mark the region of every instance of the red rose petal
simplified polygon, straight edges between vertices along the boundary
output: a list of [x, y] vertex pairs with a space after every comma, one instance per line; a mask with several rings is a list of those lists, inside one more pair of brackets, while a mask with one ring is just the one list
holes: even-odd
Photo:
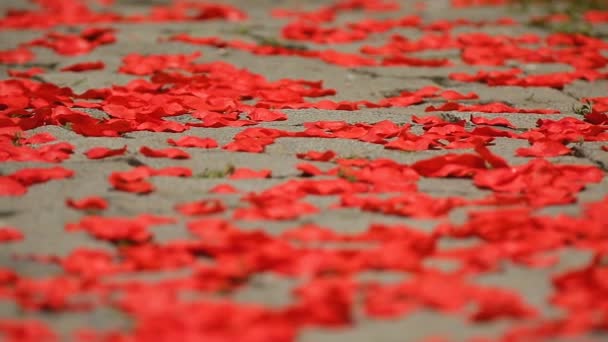
[[195, 216], [196, 215], [205, 215], [219, 213], [223, 212], [226, 209], [222, 202], [218, 200], [202, 200], [188, 203], [182, 203], [175, 206], [176, 210], [185, 215]]
[[112, 172], [109, 178], [109, 181], [113, 188], [117, 190], [141, 194], [145, 194], [154, 191], [154, 186], [145, 180], [152, 176], [153, 171], [145, 167], [139, 167], [130, 171], [120, 172]]
[[9, 76], [14, 77], [30, 78], [37, 75], [42, 74], [46, 71], [45, 70], [41, 68], [37, 67], [35, 67], [25, 70], [17, 70], [9, 69], [7, 72]]
[[98, 61], [94, 62], [84, 62], [71, 65], [61, 68], [60, 71], [67, 72], [65, 71], [77, 72], [81, 72], [93, 70], [101, 70], [105, 68], [105, 64], [101, 61]]
[[88, 150], [84, 153], [89, 159], [101, 159], [116, 156], [124, 155], [127, 151], [127, 147], [126, 145], [121, 148], [117, 149], [112, 149], [104, 147], [95, 147]]
[[438, 96], [450, 101], [465, 100], [469, 100], [478, 99], [479, 97], [478, 95], [472, 92], [471, 92], [467, 94], [462, 94], [458, 92], [451, 90], [447, 90], [443, 92]]
[[50, 168], [28, 168], [22, 169], [10, 175], [11, 178], [19, 182], [25, 186], [29, 186], [34, 184], [43, 183], [55, 179], [59, 179], [70, 178], [75, 174], [74, 171], [58, 166]]
[[571, 153], [572, 151], [561, 143], [557, 141], [551, 140], [542, 140], [533, 142], [531, 147], [527, 148], [519, 148], [515, 151], [517, 156], [528, 157], [552, 157], [566, 155]]
[[21, 47], [11, 50], [6, 50], [0, 51], [0, 63], [5, 64], [24, 64], [33, 60], [35, 56], [29, 49]]
[[0, 196], [19, 196], [25, 194], [27, 191], [27, 187], [20, 182], [8, 176], [0, 176]]
[[186, 152], [182, 150], [176, 148], [154, 149], [144, 146], [140, 148], [140, 153], [148, 157], [155, 158], [159, 158], [182, 159], [189, 159], [190, 155]]
[[8, 341], [22, 341], [26, 342], [43, 341], [53, 341], [57, 340], [57, 335], [44, 323], [38, 320], [26, 319], [20, 319], [12, 318], [10, 319], [4, 318], [0, 320], [0, 331], [5, 339]]
[[233, 186], [229, 184], [218, 184], [209, 190], [209, 193], [225, 194], [229, 194], [238, 193], [238, 190]]
[[166, 141], [171, 145], [181, 147], [187, 147], [208, 148], [214, 148], [219, 147], [217, 143], [214, 139], [208, 138], [203, 138], [192, 136], [184, 136], [176, 140], [170, 138]]
[[24, 236], [23, 235], [17, 228], [4, 226], [6, 227], [0, 227], [0, 244], [2, 243], [13, 242], [23, 240]]
[[482, 117], [471, 117], [471, 122], [476, 125], [484, 125], [497, 126], [506, 127], [510, 128], [515, 129], [515, 126], [508, 121], [507, 119], [503, 118], [494, 118], [490, 119]]
[[103, 210], [107, 209], [108, 205], [107, 201], [103, 198], [95, 196], [84, 198], [79, 200], [75, 200], [70, 198], [66, 200], [66, 205], [74, 209], [81, 210]]
[[316, 152], [318, 151], [309, 151], [305, 153], [300, 153], [296, 154], [297, 158], [315, 161], [322, 161], [326, 162], [331, 160], [332, 159], [336, 156], [336, 153], [332, 151]]
[[270, 178], [271, 176], [271, 170], [267, 170], [265, 169], [256, 171], [248, 168], [238, 168], [234, 170], [234, 172], [228, 177], [231, 179], [251, 179]]

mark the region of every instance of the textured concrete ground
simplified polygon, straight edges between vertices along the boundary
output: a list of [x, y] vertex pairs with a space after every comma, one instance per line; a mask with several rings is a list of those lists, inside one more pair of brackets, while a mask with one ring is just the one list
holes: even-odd
[[[485, 205], [480, 200], [501, 192], [475, 185], [472, 176], [493, 162], [487, 159], [460, 177], [424, 175], [415, 163], [450, 154], [477, 154], [471, 144], [462, 149], [430, 148], [407, 151], [360, 139], [362, 134], [331, 139], [310, 135], [277, 138], [260, 153], [222, 149], [248, 127], [303, 133], [312, 123], [324, 121], [373, 124], [386, 119], [421, 136], [432, 126], [446, 146], [451, 136], [441, 128], [471, 130], [485, 125], [471, 123], [471, 118], [506, 118], [514, 127], [492, 126], [495, 130], [517, 134], [538, 130], [539, 120], [585, 119], [573, 111], [583, 105], [581, 99], [607, 96], [606, 67], [592, 69], [605, 76], [593, 81], [577, 79], [560, 87], [493, 86], [450, 79], [450, 74], [519, 68], [527, 75], [575, 70], [572, 65], [510, 59], [503, 65], [483, 65], [462, 61], [460, 46], [407, 53], [408, 57], [451, 61], [447, 66], [341, 66], [315, 58], [255, 54], [235, 48], [191, 44], [167, 39], [177, 34], [261, 43], [264, 38], [276, 46], [298, 45], [312, 51], [330, 49], [357, 54], [362, 46], [383, 46], [394, 33], [415, 40], [428, 34], [442, 35], [442, 31], [402, 26], [352, 42], [325, 44], [284, 39], [280, 30], [293, 19], [271, 17], [271, 9], [313, 10], [331, 4], [326, 1], [226, 1], [247, 13], [248, 19], [241, 21], [209, 20], [129, 23], [111, 22], [43, 28], [3, 28], [0, 32], [0, 51], [10, 50], [52, 31], [77, 33], [89, 26], [114, 28], [116, 40], [79, 56], [67, 56], [41, 46], [30, 47], [36, 58], [24, 63], [4, 62], [0, 67], [3, 80], [24, 78], [6, 76], [8, 71], [40, 67], [45, 71], [31, 80], [71, 88], [74, 94], [153, 77], [152, 73], [140, 76], [118, 71], [128, 53], [168, 55], [202, 53], [193, 63], [225, 62], [273, 81], [284, 79], [318, 81], [337, 93], [306, 101], [380, 101], [429, 86], [479, 95], [476, 99], [454, 101], [474, 105], [500, 101], [514, 108], [556, 109], [560, 114], [489, 113], [481, 111], [425, 111], [430, 105], [441, 106], [446, 100], [436, 96], [408, 106], [343, 110], [309, 108], [276, 110], [286, 114], [286, 120], [261, 122], [242, 127], [187, 127], [184, 132], [129, 131], [117, 137], [85, 137], [70, 126], [49, 123], [20, 134], [25, 137], [46, 132], [74, 147], [66, 159], [57, 164], [16, 157], [0, 149], [0, 175], [8, 177], [25, 168], [61, 166], [74, 172], [73, 176], [28, 186], [25, 195], [0, 197], [0, 226], [16, 230], [24, 236], [0, 243], [0, 335], [18, 340], [45, 340], [45, 327], [19, 325], [37, 321], [52, 331], [57, 339], [91, 338], [238, 341], [416, 341], [434, 337], [450, 341], [510, 339], [503, 334], [525, 326], [536, 332], [512, 340], [602, 340], [606, 338], [607, 296], [605, 280], [575, 290], [581, 305], [561, 305], [554, 300], [570, 288], [556, 288], [556, 277], [570, 271], [604, 266], [600, 261], [606, 248], [591, 245], [606, 242], [606, 233], [584, 231], [593, 224], [606, 231], [608, 224], [603, 215], [584, 214], [585, 204], [606, 201], [608, 182], [607, 122], [596, 122], [574, 133], [576, 141], [550, 135], [570, 133], [565, 125], [550, 129], [546, 136], [569, 150], [556, 157], [543, 150], [550, 165], [581, 165], [586, 167], [552, 183], [530, 178], [557, 177], [558, 171], [532, 173], [521, 190], [505, 193], [514, 199]], [[551, 31], [523, 24], [501, 25], [494, 21], [507, 16], [524, 24], [532, 14], [501, 7], [452, 8], [448, 1], [402, 2], [400, 9], [386, 12], [351, 10], [340, 11], [331, 26], [373, 18], [384, 20], [417, 14], [424, 23], [462, 19], [495, 24], [453, 26], [451, 36], [472, 32], [518, 37], [528, 33], [546, 40]], [[104, 238], [83, 225], [79, 231], [68, 231], [65, 226], [87, 217], [134, 218], [143, 213], [173, 218], [148, 229], [152, 240], [140, 241], [127, 233], [121, 238]], [[108, 181], [113, 173], [132, 170], [139, 165], [157, 169], [174, 165], [192, 170], [191, 177], [148, 177], [155, 190], [144, 195], [119, 190]], [[219, 148], [180, 148], [190, 155], [189, 159], [152, 158], [139, 152], [145, 146], [156, 149], [172, 147], [166, 141], [186, 136], [212, 138]], [[485, 145], [513, 169], [536, 159], [517, 152], [535, 140], [497, 135]], [[450, 234], [440, 228], [465, 223], [469, 210], [495, 211], [497, 231], [479, 232], [475, 221], [469, 234]], [[388, 158], [405, 168], [389, 167], [385, 174], [368, 169], [371, 181], [356, 173], [349, 175], [348, 160], [363, 162]], [[399, 202], [392, 207], [340, 206], [348, 196], [377, 199], [410, 195], [414, 203]], [[306, 189], [275, 188], [283, 183], [327, 180], [328, 188], [362, 185], [367, 191], [325, 189], [325, 196]], [[217, 199], [225, 210], [187, 216], [175, 209], [178, 204]], [[192, 222], [215, 217], [238, 227], [232, 236], [223, 230], [193, 233]], [[424, 238], [385, 235], [379, 239], [363, 237], [372, 223], [423, 234]], [[165, 1], [117, 1], [110, 10], [122, 14], [146, 13], [151, 5]], [[99, 196], [108, 202], [107, 210], [74, 209], [65, 200]], [[323, 239], [316, 230], [290, 238], [287, 233], [304, 224], [315, 224], [347, 237]], [[127, 146], [126, 154], [102, 159], [90, 159], [83, 153], [94, 147], [120, 148]], [[247, 198], [253, 193], [274, 204], [259, 204], [268, 215], [239, 216], [238, 212], [256, 207]], [[10, 82], [0, 87], [0, 119], [20, 117], [9, 113]], [[241, 168], [272, 171], [262, 178], [230, 179], [230, 171]], [[59, 71], [68, 65], [103, 60], [105, 69], [80, 72]], [[326, 161], [305, 161], [296, 154], [331, 150], [338, 156]], [[427, 215], [421, 213], [446, 198], [469, 202]], [[297, 165], [310, 162], [324, 172], [341, 165], [336, 172], [308, 177]], [[83, 249], [100, 252], [104, 257], [83, 256], [71, 270], [67, 260]], [[0, 121], [0, 135], [21, 144], [9, 121]], [[165, 118], [178, 124], [199, 122], [186, 107], [185, 113]], [[212, 312], [230, 322], [213, 325], [198, 315], [197, 310]], [[100, 222], [110, 235], [130, 224], [123, 221]], [[97, 118], [108, 118], [105, 109], [69, 107]], [[573, 198], [562, 201], [550, 190], [562, 187], [565, 181]], [[415, 287], [400, 294], [383, 294], [392, 284]], [[1, 8], [37, 8], [32, 3], [6, 2]], [[433, 251], [413, 253], [426, 239], [433, 239]], [[238, 190], [234, 193], [212, 192], [215, 186], [227, 183]], [[249, 304], [259, 305], [268, 317], [244, 312]], [[423, 125], [417, 118], [437, 117], [444, 124]], [[585, 321], [584, 314], [603, 316], [604, 323]], [[226, 309], [212, 311], [210, 302], [228, 303]], [[608, 34], [608, 25], [595, 23], [594, 31]], [[309, 213], [298, 205], [302, 201], [318, 209]], [[56, 99], [45, 106], [53, 109], [66, 104]], [[471, 319], [476, 307], [488, 319]], [[251, 106], [261, 102], [259, 98], [238, 100]], [[408, 176], [415, 188], [400, 189]], [[148, 251], [128, 252], [144, 245], [155, 246]], [[596, 51], [607, 57], [608, 41]], [[583, 310], [596, 300], [601, 310]], [[599, 176], [587, 182], [586, 174], [595, 170]], [[582, 230], [565, 236], [564, 231], [576, 226]], [[129, 304], [149, 308], [146, 312], [128, 308]], [[376, 247], [378, 254], [357, 254]], [[534, 220], [534, 228], [516, 230]], [[274, 196], [266, 197], [268, 189], [279, 189]], [[101, 99], [76, 99], [93, 104]], [[534, 205], [541, 198], [553, 203]], [[545, 190], [530, 189], [540, 182]], [[527, 208], [531, 213], [506, 209]], [[297, 288], [315, 292], [302, 295]], [[186, 307], [189, 300], [200, 306]], [[418, 194], [432, 198], [426, 203]], [[411, 211], [399, 214], [401, 206]], [[33, 111], [33, 103], [22, 110]], [[103, 9], [96, 1], [92, 8]]]

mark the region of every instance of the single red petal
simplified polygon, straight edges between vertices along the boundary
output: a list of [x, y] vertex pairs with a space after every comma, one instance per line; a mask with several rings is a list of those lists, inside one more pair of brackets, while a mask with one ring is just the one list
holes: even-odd
[[0, 243], [12, 242], [17, 241], [23, 240], [24, 236], [23, 235], [17, 228], [5, 226], [6, 227], [0, 227]]
[[155, 158], [160, 158], [183, 159], [189, 159], [190, 155], [186, 152], [182, 150], [176, 148], [154, 149], [150, 148], [146, 146], [140, 147], [140, 153], [148, 157]]
[[517, 156], [526, 157], [552, 157], [566, 155], [571, 153], [571, 150], [560, 142], [552, 140], [548, 140], [535, 141], [530, 148], [519, 148], [515, 151]]
[[141, 180], [143, 181], [137, 181], [125, 183], [111, 182], [116, 190], [133, 193], [140, 194], [147, 194], [154, 191], [155, 187], [151, 183]]
[[490, 119], [482, 117], [471, 117], [471, 122], [476, 125], [484, 125], [497, 126], [506, 127], [510, 128], [515, 129], [515, 126], [506, 119], [504, 118], [496, 118]]
[[189, 216], [198, 215], [205, 215], [218, 213], [222, 212], [226, 209], [222, 202], [216, 199], [212, 199], [210, 200], [203, 200], [192, 202], [186, 203], [182, 203], [175, 206], [176, 210], [185, 215], [191, 215]]
[[287, 119], [287, 117], [284, 113], [273, 111], [263, 108], [256, 108], [246, 115], [251, 120], [258, 122], [282, 121]]
[[105, 210], [108, 206], [107, 201], [103, 198], [96, 196], [93, 196], [85, 198], [79, 200], [75, 200], [71, 198], [66, 200], [66, 205], [74, 209], [81, 210]]
[[517, 138], [519, 135], [510, 131], [498, 129], [490, 126], [480, 126], [482, 127], [477, 127], [472, 130], [470, 134], [481, 137], [498, 137]]
[[492, 153], [485, 145], [481, 144], [476, 144], [475, 150], [482, 158], [494, 168], [508, 168], [509, 166], [506, 160], [497, 155]]
[[10, 177], [19, 182], [25, 186], [29, 186], [34, 184], [43, 183], [53, 179], [58, 179], [69, 178], [74, 175], [74, 171], [58, 166], [50, 168], [28, 168], [22, 169], [10, 175]]
[[33, 76], [41, 74], [45, 72], [45, 70], [41, 68], [37, 67], [35, 67], [25, 70], [15, 70], [11, 69], [7, 71], [8, 75], [12, 77], [16, 77], [29, 78], [33, 77]]
[[59, 70], [64, 72], [68, 71], [75, 72], [80, 72], [92, 70], [100, 70], [105, 68], [105, 64], [101, 61], [96, 61], [94, 62], [86, 62], [78, 63], [68, 66], [62, 68]]
[[414, 66], [437, 67], [451, 66], [452, 62], [448, 59], [444, 58], [428, 59], [415, 58], [401, 55], [396, 55], [392, 56], [388, 56], [383, 59], [381, 64], [384, 66], [393, 66], [397, 65]]
[[608, 152], [608, 145], [603, 145], [601, 148], [602, 150]]
[[121, 172], [112, 172], [109, 178], [109, 181], [113, 188], [117, 190], [141, 194], [145, 194], [154, 191], [154, 186], [145, 180], [151, 176], [152, 176], [152, 170], [144, 167], [140, 167], [129, 171]]
[[408, 95], [404, 96], [400, 94], [399, 96], [391, 97], [383, 99], [379, 103], [380, 106], [385, 106], [406, 107], [424, 102], [424, 97], [417, 95]]
[[19, 196], [24, 194], [27, 192], [27, 188], [19, 182], [7, 176], [0, 176], [0, 196]]
[[336, 153], [330, 150], [323, 152], [313, 151], [309, 151], [305, 153], [297, 153], [296, 156], [301, 159], [305, 159], [315, 161], [321, 161], [325, 162], [329, 161], [335, 157]]
[[11, 50], [6, 50], [0, 51], [0, 63], [5, 64], [24, 64], [34, 59], [35, 56], [32, 51], [23, 47], [19, 47]]
[[419, 175], [426, 177], [470, 177], [475, 175], [477, 171], [486, 169], [485, 160], [477, 155], [469, 154], [463, 154], [459, 155], [453, 154], [448, 154], [419, 161], [413, 164], [412, 167]]
[[84, 154], [90, 159], [101, 159], [109, 157], [116, 156], [124, 155], [128, 149], [126, 145], [121, 148], [117, 149], [112, 149], [104, 147], [94, 147], [88, 150]]
[[42, 144], [54, 141], [57, 139], [51, 134], [46, 132], [41, 132], [43, 133], [38, 133], [28, 138], [25, 138], [22, 142], [22, 144], [28, 144], [26, 145], [35, 144]]
[[247, 168], [238, 168], [234, 170], [234, 172], [228, 177], [231, 179], [251, 179], [266, 178], [270, 178], [271, 176], [271, 170], [263, 169], [258, 171]]
[[462, 94], [458, 92], [451, 90], [447, 90], [443, 92], [439, 95], [439, 96], [449, 101], [465, 100], [478, 99], [479, 97], [478, 95], [472, 92], [471, 92], [467, 94]]
[[155, 215], [149, 214], [140, 214], [134, 219], [138, 222], [142, 224], [147, 226], [150, 225], [160, 225], [173, 224], [177, 222], [175, 218], [166, 216]]
[[435, 139], [428, 138], [422, 137], [415, 140], [408, 140], [402, 137], [399, 137], [384, 145], [386, 149], [394, 149], [408, 151], [419, 151], [428, 150], [441, 145], [435, 142]]
[[585, 116], [585, 121], [596, 125], [601, 125], [608, 124], [608, 114], [606, 113], [601, 113], [595, 110], [592, 111], [592, 112], [586, 115]]
[[210, 188], [209, 193], [226, 194], [234, 193], [238, 193], [238, 191], [236, 188], [229, 184], [218, 184], [211, 189]]
[[211, 148], [219, 147], [217, 141], [211, 138], [204, 138], [193, 136], [183, 136], [177, 140], [171, 139], [172, 138], [167, 139], [167, 143], [174, 146], [183, 147]]
[[13, 283], [19, 279], [18, 275], [12, 270], [7, 268], [1, 267], [0, 268], [0, 285], [8, 284]]
[[264, 152], [265, 146], [273, 143], [274, 139], [270, 138], [268, 139], [242, 138], [243, 139], [238, 139], [231, 142], [222, 147], [224, 149], [230, 151], [260, 153]]
[[309, 163], [301, 163], [296, 166], [296, 168], [300, 171], [301, 171], [303, 176], [315, 176], [324, 174], [324, 172], [314, 165]]

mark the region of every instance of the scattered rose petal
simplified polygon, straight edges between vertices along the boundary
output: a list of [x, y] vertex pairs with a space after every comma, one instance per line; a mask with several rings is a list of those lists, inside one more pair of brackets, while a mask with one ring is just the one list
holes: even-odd
[[296, 156], [301, 159], [303, 159], [315, 161], [322, 161], [326, 162], [331, 160], [332, 159], [336, 156], [336, 153], [332, 151], [319, 152], [315, 151], [309, 151], [305, 153], [298, 153]]
[[271, 170], [254, 170], [247, 168], [236, 168], [229, 177], [231, 179], [251, 179], [270, 178], [271, 176]]
[[140, 148], [140, 153], [148, 157], [155, 158], [160, 158], [181, 159], [189, 159], [190, 155], [186, 152], [182, 150], [176, 148], [154, 149], [145, 146]]
[[66, 201], [66, 205], [74, 209], [81, 210], [103, 210], [107, 209], [108, 205], [107, 201], [103, 198], [96, 196], [93, 196], [75, 200], [69, 197]]
[[558, 141], [550, 140], [540, 140], [533, 142], [532, 147], [526, 148], [518, 148], [516, 151], [516, 155], [524, 157], [552, 157], [566, 155], [571, 153], [571, 150]]
[[175, 209], [181, 213], [185, 215], [195, 216], [196, 215], [205, 215], [219, 213], [224, 211], [225, 207], [221, 201], [217, 200], [201, 200], [197, 201], [188, 203], [183, 203], [176, 205]]
[[219, 147], [217, 143], [214, 139], [208, 138], [203, 138], [192, 136], [184, 136], [176, 140], [170, 138], [166, 141], [171, 145], [181, 147], [187, 147], [208, 148], [214, 148]]
[[12, 227], [8, 227], [4, 226], [6, 227], [0, 227], [0, 243], [14, 242], [17, 241], [23, 240], [24, 236], [23, 235], [18, 229]]
[[105, 64], [101, 61], [98, 61], [94, 62], [84, 62], [71, 65], [62, 68], [59, 70], [64, 72], [68, 71], [75, 72], [80, 72], [94, 70], [101, 70], [105, 68]]
[[84, 153], [89, 159], [101, 159], [110, 157], [115, 156], [119, 156], [124, 155], [127, 151], [127, 147], [126, 145], [121, 148], [116, 149], [112, 149], [103, 147], [95, 147], [88, 150]]

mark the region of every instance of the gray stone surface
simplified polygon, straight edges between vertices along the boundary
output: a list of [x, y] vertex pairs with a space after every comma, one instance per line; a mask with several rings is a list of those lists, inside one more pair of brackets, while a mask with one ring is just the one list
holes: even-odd
[[[290, 179], [302, 179], [296, 165], [302, 162], [294, 154], [310, 151], [334, 150], [341, 157], [387, 158], [406, 164], [445, 154], [444, 149], [411, 153], [385, 149], [380, 145], [344, 139], [300, 138], [279, 138], [261, 154], [197, 149], [187, 149], [192, 159], [178, 160], [147, 158], [138, 153], [139, 147], [167, 148], [166, 139], [186, 135], [215, 138], [221, 146], [229, 143], [242, 128], [194, 128], [181, 134], [136, 132], [120, 138], [91, 138], [54, 126], [44, 126], [32, 132], [50, 132], [60, 141], [67, 141], [76, 146], [76, 153], [60, 165], [76, 172], [75, 178], [34, 185], [24, 197], [0, 197], [0, 226], [17, 226], [25, 235], [25, 240], [0, 246], [0, 266], [16, 270], [20, 275], [37, 278], [61, 274], [59, 266], [32, 261], [16, 256], [41, 255], [66, 256], [76, 248], [87, 247], [113, 251], [114, 247], [80, 232], [65, 232], [64, 224], [77, 221], [83, 214], [65, 206], [65, 199], [97, 195], [109, 200], [110, 206], [103, 216], [133, 216], [143, 213], [176, 216], [178, 223], [152, 227], [156, 241], [165, 242], [190, 238], [185, 217], [175, 213], [174, 204], [206, 198], [221, 198], [230, 209], [243, 207], [242, 194], [262, 191]], [[152, 24], [103, 24], [117, 29], [117, 43], [98, 48], [89, 54], [76, 57], [60, 56], [47, 49], [35, 48], [36, 62], [51, 66], [41, 77], [45, 81], [72, 88], [76, 92], [130, 82], [138, 77], [116, 73], [123, 56], [129, 53], [154, 54], [203, 52], [198, 61], [221, 60], [263, 75], [270, 80], [285, 78], [323, 80], [325, 87], [337, 89], [337, 95], [325, 98], [333, 100], [381, 100], [388, 93], [434, 85], [464, 93], [474, 91], [481, 97], [472, 104], [500, 101], [522, 108], [550, 108], [562, 111], [560, 115], [463, 113], [451, 112], [457, 118], [468, 119], [471, 115], [488, 118], [506, 117], [520, 130], [534, 129], [538, 119], [569, 117], [581, 97], [605, 96], [607, 81], [587, 82], [577, 81], [560, 90], [548, 88], [492, 87], [481, 84], [450, 81], [448, 75], [454, 72], [472, 73], [489, 68], [467, 65], [458, 60], [451, 67], [439, 68], [417, 67], [375, 67], [347, 68], [325, 64], [318, 60], [279, 56], [256, 56], [242, 51], [218, 49], [173, 42], [158, 43], [158, 39], [183, 32], [198, 36], [219, 36], [225, 39], [249, 39], [237, 33], [243, 27], [263, 36], [277, 36], [285, 20], [269, 18], [268, 11], [275, 7], [316, 8], [328, 1], [230, 0], [249, 12], [250, 18], [246, 23], [209, 22]], [[509, 321], [472, 325], [459, 315], [444, 315], [427, 309], [398, 319], [383, 321], [358, 316], [354, 327], [343, 329], [308, 328], [302, 333], [299, 340], [307, 342], [336, 341], [413, 341], [440, 335], [461, 342], [475, 336], [497, 336], [509, 326]], [[361, 233], [374, 223], [405, 224], [423, 232], [432, 232], [439, 223], [464, 221], [469, 207], [455, 209], [449, 216], [435, 219], [422, 219], [385, 215], [349, 208], [330, 208], [340, 199], [336, 196], [308, 196], [307, 201], [323, 210], [318, 213], [283, 222], [243, 221], [235, 222], [245, 230], [260, 229], [274, 236], [300, 224], [313, 223], [347, 234]], [[182, 166], [191, 168], [196, 176], [206, 169], [221, 169], [229, 165], [254, 169], [271, 169], [272, 178], [260, 180], [245, 180], [157, 177], [150, 180], [158, 189], [145, 197], [112, 190], [107, 180], [111, 172], [129, 170], [128, 160], [132, 157], [151, 167]], [[512, 265], [475, 279], [476, 283], [514, 289], [529, 303], [546, 313], [554, 313], [546, 301], [552, 292], [550, 275], [585, 264], [580, 251], [561, 250], [561, 264], [542, 270]], [[352, 123], [373, 123], [388, 119], [399, 124], [410, 123], [413, 115], [426, 116], [442, 114], [423, 112], [430, 103], [404, 108], [363, 109], [356, 111], [334, 111], [313, 109], [284, 110], [289, 120], [265, 123], [260, 126], [300, 132], [305, 122], [340, 120]], [[133, 326], [129, 317], [106, 305], [83, 313], [23, 313], [9, 301], [0, 301], [0, 317], [41, 319], [49, 324], [65, 339], [77, 328], [130, 330]], [[234, 301], [281, 308], [293, 301], [292, 290], [304, 279], [289, 279], [270, 274], [260, 274], [231, 296]], [[467, 179], [439, 179], [423, 178], [418, 183], [419, 190], [434, 197], [484, 198], [490, 191], [478, 189]], [[493, 19], [506, 15], [522, 18], [525, 14], [486, 8], [448, 10], [448, 1], [432, 0], [423, 14], [424, 20], [468, 18], [472, 20]], [[608, 193], [608, 177], [600, 183], [591, 185], [581, 193], [577, 204], [544, 208], [538, 213], [549, 215], [580, 214], [580, 204], [603, 199]], [[554, 163], [608, 166], [608, 152], [601, 151], [602, 142], [585, 142], [580, 145], [586, 155], [549, 158]], [[514, 165], [523, 164], [530, 159], [515, 156], [515, 149], [529, 145], [525, 140], [497, 138], [490, 149]], [[0, 50], [14, 48], [20, 43], [42, 36], [42, 30], [1, 30]], [[330, 46], [344, 52], [356, 52], [362, 45], [380, 45], [395, 32], [416, 37], [418, 30], [402, 29], [372, 36], [364, 42]], [[82, 153], [93, 146], [117, 147], [128, 146], [128, 155], [101, 160], [88, 160]], [[548, 33], [535, 27], [503, 27], [459, 28], [453, 32], [477, 31], [515, 35], [532, 32], [545, 37]], [[60, 68], [74, 63], [101, 60], [107, 64], [105, 70], [82, 73], [60, 72]], [[123, 280], [155, 281], [183, 277], [189, 271], [178, 270], [167, 274], [126, 274]], [[408, 273], [369, 272], [359, 277], [368, 281], [397, 282]], [[151, 1], [119, 1], [115, 8], [122, 13], [140, 13]], [[26, 167], [53, 166], [45, 163], [5, 162], [0, 165], [0, 174], [8, 174]], [[567, 65], [526, 65], [526, 73], [570, 70]], [[227, 182], [242, 191], [238, 194], [209, 194], [208, 189]], [[459, 50], [444, 50], [415, 56], [458, 59]], [[439, 269], [449, 269], [459, 266], [430, 259], [427, 266]], [[439, 246], [466, 245], [475, 241], [445, 239]], [[338, 23], [365, 17], [361, 12], [341, 15]], [[377, 14], [381, 17], [395, 17], [412, 12], [411, 0], [401, 13]], [[324, 171], [333, 167], [332, 163], [312, 162]], [[11, 7], [31, 6], [23, 1], [11, 2]], [[14, 67], [0, 65], [0, 74]], [[322, 45], [302, 43], [313, 49]], [[188, 120], [188, 115], [171, 120]], [[230, 212], [217, 217], [231, 218]]]

